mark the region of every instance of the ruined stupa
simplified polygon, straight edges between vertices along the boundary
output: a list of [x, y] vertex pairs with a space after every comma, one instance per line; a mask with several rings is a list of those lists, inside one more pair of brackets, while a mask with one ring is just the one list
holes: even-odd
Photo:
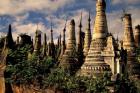
[[75, 69], [77, 60], [76, 57], [76, 44], [75, 29], [75, 22], [73, 18], [72, 20], [71, 20], [69, 25], [70, 25], [68, 33], [69, 37], [68, 35], [68, 41], [66, 49], [63, 55], [61, 60], [60, 61], [60, 66], [64, 68], [65, 69], [72, 71]]
[[140, 65], [136, 58], [136, 48], [134, 38], [132, 26], [132, 21], [131, 14], [125, 14], [123, 18], [124, 24], [124, 34], [123, 43], [123, 47], [126, 51], [127, 49], [127, 64], [126, 68], [128, 72], [129, 75], [132, 76], [139, 76], [140, 74]]

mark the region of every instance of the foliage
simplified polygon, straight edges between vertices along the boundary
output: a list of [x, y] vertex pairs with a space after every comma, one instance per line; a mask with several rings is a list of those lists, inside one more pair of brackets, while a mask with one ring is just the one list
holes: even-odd
[[19, 48], [16, 50], [10, 50], [9, 55], [7, 59], [7, 65], [5, 73], [6, 81], [11, 83], [20, 84], [37, 84], [41, 85], [42, 83], [42, 78], [46, 77], [46, 75], [50, 72], [50, 68], [53, 67], [54, 63], [52, 58], [48, 58], [42, 59], [37, 56], [35, 56], [31, 59], [29, 60], [27, 59], [28, 53], [28, 52], [30, 49], [29, 45], [24, 47]]
[[106, 74], [100, 77], [95, 79], [96, 78], [90, 78], [84, 81], [87, 81], [85, 82], [87, 89], [86, 91], [89, 93], [108, 93], [108, 89], [107, 91], [106, 86], [108, 86], [111, 82], [109, 78], [107, 77], [110, 77]]
[[118, 74], [117, 79], [115, 83], [115, 88], [117, 93], [137, 93], [137, 88], [134, 82], [128, 78], [128, 75], [119, 75]]
[[[28, 85], [32, 84], [36, 86], [41, 86], [39, 87], [45, 89], [43, 88], [53, 87], [57, 89], [60, 89], [66, 92], [67, 93], [68, 92], [72, 93], [74, 91], [81, 91], [85, 93], [108, 93], [108, 90], [105, 88], [111, 83], [112, 83], [110, 79], [110, 75], [106, 74], [104, 76], [97, 78], [80, 76], [72, 75], [71, 76], [70, 72], [65, 70], [65, 69], [59, 67], [55, 67], [57, 66], [55, 61], [50, 57], [45, 58], [41, 58], [41, 57], [37, 55], [33, 55], [29, 61], [28, 57], [28, 53], [31, 49], [29, 45], [22, 47], [18, 48], [15, 50], [10, 50], [7, 59], [7, 65], [5, 73], [5, 77], [7, 82], [21, 85], [19, 84], [28, 84]], [[126, 91], [122, 93], [137, 93], [137, 88], [135, 87], [135, 83], [128, 79], [128, 76], [127, 76], [122, 75], [117, 77], [117, 81], [115, 83], [115, 88], [117, 93], [124, 91]]]
[[140, 48], [139, 46], [136, 50], [136, 56], [139, 63], [140, 61]]
[[106, 79], [102, 77], [103, 78], [94, 79], [96, 78], [88, 77], [80, 76], [70, 75], [69, 72], [68, 72], [61, 68], [57, 68], [53, 70], [44, 80], [44, 84], [46, 87], [44, 88], [51, 87], [55, 87], [56, 89], [60, 89], [65, 91], [66, 92], [78, 91], [82, 91], [82, 92], [84, 91], [88, 93], [107, 93], [106, 87], [108, 80], [106, 80]]
[[74, 79], [74, 76], [72, 76], [68, 73], [65, 72], [64, 69], [60, 68], [57, 68], [55, 69], [49, 74], [47, 78], [44, 79], [44, 83], [46, 86], [47, 87], [52, 87], [53, 86], [59, 89], [70, 89], [77, 88], [77, 85], [75, 81], [77, 79]]
[[135, 80], [134, 82], [137, 88], [137, 93], [140, 93], [140, 80]]

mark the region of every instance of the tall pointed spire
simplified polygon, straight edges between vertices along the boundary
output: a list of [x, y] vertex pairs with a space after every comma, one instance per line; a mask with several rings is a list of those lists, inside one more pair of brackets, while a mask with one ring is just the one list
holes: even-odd
[[82, 35], [81, 37], [82, 29], [82, 13], [81, 11], [81, 16], [79, 26], [78, 36], [78, 40], [77, 44], [78, 42], [77, 46], [77, 50], [78, 52], [82, 51], [82, 47], [83, 49], [82, 44]]
[[81, 11], [81, 16], [80, 21], [79, 28], [82, 28], [82, 13]]
[[49, 48], [48, 53], [49, 51], [48, 56], [49, 56], [55, 59], [55, 55], [56, 57], [55, 52], [55, 47], [53, 39], [53, 34], [52, 23], [52, 19], [51, 21], [51, 31], [50, 29], [51, 35], [51, 40], [49, 44], [49, 46], [48, 50]]
[[66, 27], [67, 21], [66, 19], [65, 25], [63, 30], [63, 34], [62, 32], [63, 36], [61, 48], [60, 59], [61, 59], [63, 54], [64, 54], [66, 48], [65, 37]]
[[90, 11], [89, 13], [88, 24], [85, 34], [84, 47], [84, 55], [86, 56], [88, 53], [90, 47], [91, 39], [92, 39], [91, 36], [91, 29], [90, 22], [91, 20], [90, 15]]
[[43, 46], [43, 56], [46, 57], [47, 51], [47, 38], [46, 33], [44, 33], [44, 37]]
[[91, 20], [90, 15], [90, 10], [89, 12], [88, 23], [88, 29], [92, 28], [91, 27], [90, 24]]
[[135, 28], [134, 35], [135, 43], [136, 47], [140, 47], [140, 25], [137, 25]]
[[61, 35], [60, 33], [59, 40], [59, 47], [61, 50]]
[[51, 35], [51, 43], [55, 43], [53, 41], [53, 34], [52, 23], [52, 19], [51, 21], [51, 31], [50, 29]]
[[58, 38], [57, 49], [57, 59], [61, 58], [60, 57], [61, 51], [61, 33]]
[[85, 61], [81, 68], [81, 74], [83, 75], [97, 77], [104, 74], [106, 72], [111, 73], [111, 70], [109, 65], [105, 63], [104, 57], [102, 53], [104, 49], [104, 48], [106, 45], [106, 38], [108, 34], [108, 30], [106, 16], [105, 12], [106, 8], [106, 4], [105, 0], [97, 0], [96, 3], [96, 15], [93, 34], [92, 40], [88, 54], [85, 59]]
[[79, 25], [78, 38], [77, 46], [77, 50], [78, 58], [79, 66], [80, 68], [83, 63], [83, 53], [84, 39], [85, 34], [86, 33], [82, 32], [82, 13], [81, 11], [81, 16]]
[[6, 37], [7, 39], [6, 38], [7, 42], [7, 47], [12, 48], [13, 48], [14, 44], [13, 38], [12, 35], [12, 27], [10, 23], [9, 25], [8, 32]]

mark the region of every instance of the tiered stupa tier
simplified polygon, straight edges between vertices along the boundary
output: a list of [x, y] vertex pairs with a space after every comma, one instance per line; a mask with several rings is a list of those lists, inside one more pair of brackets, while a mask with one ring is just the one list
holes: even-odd
[[83, 75], [96, 77], [102, 75], [106, 72], [111, 72], [110, 66], [109, 65], [105, 63], [103, 53], [104, 47], [106, 47], [106, 38], [108, 35], [108, 30], [106, 16], [105, 11], [106, 7], [106, 3], [105, 0], [97, 0], [96, 5], [96, 16], [95, 21], [93, 34], [91, 43], [90, 48], [88, 52], [88, 55], [87, 55], [84, 63], [82, 67], [81, 68], [81, 74]]

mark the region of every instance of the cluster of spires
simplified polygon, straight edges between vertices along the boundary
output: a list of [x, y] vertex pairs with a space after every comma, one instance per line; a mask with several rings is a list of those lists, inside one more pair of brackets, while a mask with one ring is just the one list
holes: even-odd
[[[93, 32], [93, 34], [91, 37], [91, 30], [90, 21], [91, 21], [90, 17], [90, 13], [89, 12], [88, 24], [87, 28], [85, 32], [85, 34], [82, 30], [82, 15], [81, 17], [79, 26], [78, 37], [78, 43], [76, 43], [75, 30], [75, 22], [73, 18], [69, 23], [70, 27], [70, 28], [68, 32], [69, 33], [67, 45], [66, 42], [65, 36], [66, 28], [66, 23], [65, 25], [62, 36], [63, 36], [62, 43], [61, 40], [61, 35], [59, 36], [57, 45], [54, 44], [53, 38], [53, 34], [52, 23], [51, 26], [51, 40], [48, 44], [46, 34], [44, 34], [43, 51], [42, 50], [43, 57], [45, 57], [49, 56], [53, 58], [59, 62], [59, 66], [63, 67], [68, 70], [73, 71], [74, 70], [81, 69], [78, 71], [81, 75], [92, 76], [90, 75], [97, 76], [106, 72], [111, 74], [112, 66], [109, 62], [106, 62], [106, 58], [111, 56], [106, 56], [105, 54], [106, 50], [108, 52], [113, 52], [114, 54], [114, 60], [119, 55], [115, 53], [118, 52], [123, 55], [124, 52], [120, 52], [124, 50], [119, 50], [120, 48], [119, 47], [123, 48], [127, 53], [127, 60], [121, 60], [122, 64], [121, 66], [125, 65], [125, 69], [130, 73], [138, 75], [140, 74], [139, 71], [139, 63], [137, 62], [135, 53], [136, 47], [139, 47], [140, 43], [140, 25], [136, 26], [134, 36], [133, 33], [131, 15], [129, 14], [125, 14], [123, 18], [124, 24], [124, 35], [123, 44], [115, 44], [114, 46], [114, 41], [115, 42], [113, 37], [108, 31], [107, 21], [105, 12], [106, 8], [106, 4], [105, 0], [97, 0], [96, 7], [96, 15]], [[35, 36], [35, 41], [33, 47], [33, 54], [35, 54], [40, 55], [41, 53], [40, 48], [41, 50], [41, 31], [37, 29]], [[13, 48], [15, 44], [12, 37], [11, 26], [10, 24], [9, 26], [9, 30], [5, 42], [6, 40], [6, 46], [10, 48]], [[23, 43], [23, 37], [19, 42], [19, 36], [17, 39], [17, 44]], [[31, 40], [28, 41], [32, 41], [31, 45], [32, 43], [33, 45], [33, 40], [30, 39], [32, 38], [27, 38]], [[108, 46], [111, 47], [112, 50], [108, 50]], [[114, 49], [117, 45], [118, 46], [116, 50]], [[127, 63], [126, 64], [123, 62], [127, 61]], [[128, 71], [128, 68], [132, 70]], [[110, 43], [112, 44], [110, 46], [109, 42]], [[118, 69], [114, 67], [113, 65], [113, 68]], [[117, 73], [116, 71], [115, 74]]]

